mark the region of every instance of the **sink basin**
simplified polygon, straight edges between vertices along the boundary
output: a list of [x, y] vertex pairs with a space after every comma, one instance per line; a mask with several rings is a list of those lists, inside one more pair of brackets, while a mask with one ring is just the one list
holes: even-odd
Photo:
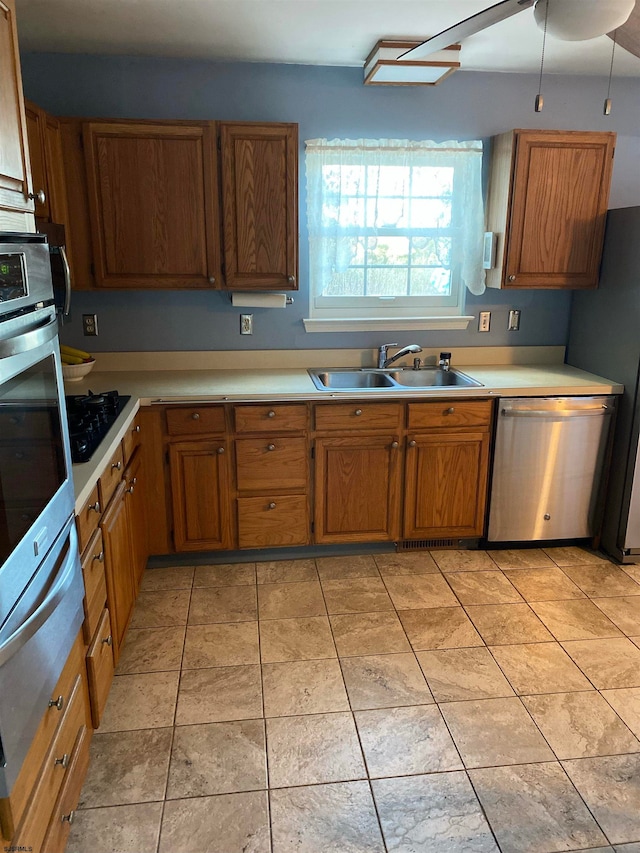
[[373, 370], [346, 370], [336, 369], [334, 370], [312, 370], [308, 371], [315, 385], [321, 390], [341, 390], [393, 388], [397, 387], [387, 374]]
[[462, 373], [452, 370], [444, 370], [437, 368], [429, 368], [414, 370], [409, 368], [395, 371], [390, 374], [391, 378], [400, 385], [407, 387], [423, 388], [428, 387], [480, 387], [482, 384]]

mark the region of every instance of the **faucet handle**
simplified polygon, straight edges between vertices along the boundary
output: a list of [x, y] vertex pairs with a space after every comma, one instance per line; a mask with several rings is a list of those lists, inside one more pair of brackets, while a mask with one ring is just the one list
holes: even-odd
[[396, 342], [389, 343], [383, 344], [378, 347], [378, 368], [380, 369], [385, 367], [385, 363], [387, 358], [387, 352], [389, 347], [397, 347], [399, 344]]
[[392, 343], [388, 343], [381, 345], [380, 344], [379, 351], [387, 350], [390, 347], [395, 347], [400, 345], [396, 342], [390, 342]]

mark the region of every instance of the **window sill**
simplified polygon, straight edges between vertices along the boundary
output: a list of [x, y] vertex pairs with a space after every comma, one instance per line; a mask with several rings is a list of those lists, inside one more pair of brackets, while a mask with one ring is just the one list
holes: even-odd
[[306, 332], [342, 332], [375, 331], [459, 330], [465, 330], [474, 317], [466, 315], [462, 316], [386, 318], [361, 318], [325, 319], [307, 318], [303, 319]]

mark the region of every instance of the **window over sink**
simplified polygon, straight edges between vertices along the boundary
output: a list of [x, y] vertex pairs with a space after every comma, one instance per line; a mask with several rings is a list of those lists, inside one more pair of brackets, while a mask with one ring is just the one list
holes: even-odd
[[307, 331], [389, 329], [466, 328], [469, 318], [464, 317], [464, 288], [479, 294], [485, 291], [482, 261], [484, 221], [481, 179], [482, 141], [436, 143], [431, 141], [318, 139], [306, 141], [307, 203], [310, 261], [310, 317], [304, 321]]

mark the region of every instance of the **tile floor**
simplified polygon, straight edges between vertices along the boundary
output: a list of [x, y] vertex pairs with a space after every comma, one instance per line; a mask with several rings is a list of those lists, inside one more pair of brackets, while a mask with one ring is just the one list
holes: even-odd
[[580, 850], [640, 853], [640, 576], [634, 567], [626, 571], [583, 549], [565, 548], [481, 552], [446, 551], [147, 570], [102, 725], [93, 738], [91, 762], [67, 853], [472, 853], [545, 853]]

